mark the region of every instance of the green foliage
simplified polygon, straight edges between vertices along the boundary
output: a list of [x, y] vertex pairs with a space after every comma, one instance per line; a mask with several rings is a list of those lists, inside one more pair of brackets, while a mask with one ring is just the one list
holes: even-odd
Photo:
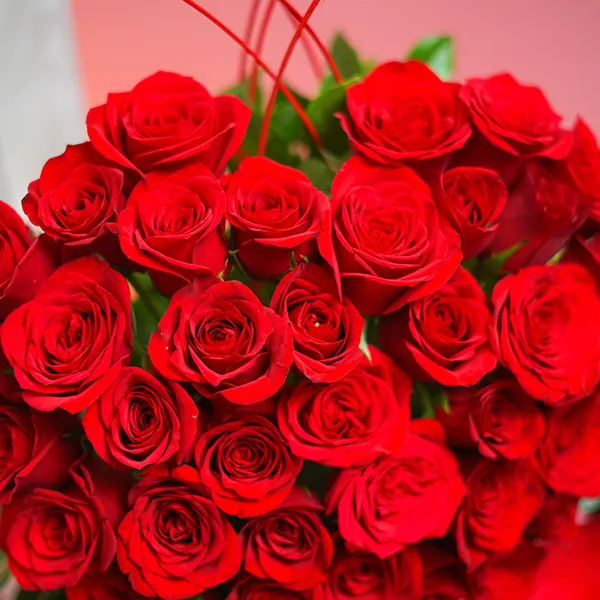
[[431, 36], [423, 39], [414, 46], [408, 53], [407, 58], [417, 60], [426, 64], [441, 78], [445, 80], [451, 79], [454, 69], [455, 58], [454, 57], [455, 52], [453, 39], [449, 36]]
[[325, 162], [316, 158], [309, 158], [302, 162], [299, 169], [309, 178], [315, 187], [327, 194], [330, 193], [332, 183], [335, 173]]
[[343, 78], [348, 79], [361, 75], [362, 69], [357, 51], [353, 48], [345, 37], [339, 32], [335, 37], [331, 46], [330, 52]]
[[449, 401], [442, 387], [434, 383], [425, 383], [414, 380], [411, 401], [411, 410], [413, 418], [431, 418], [435, 417], [437, 408], [443, 408], [446, 412], [450, 411]]

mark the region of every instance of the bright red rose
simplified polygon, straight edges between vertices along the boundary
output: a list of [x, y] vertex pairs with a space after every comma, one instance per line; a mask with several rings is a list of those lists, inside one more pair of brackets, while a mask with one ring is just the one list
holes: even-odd
[[555, 159], [564, 158], [569, 151], [571, 143], [571, 135], [560, 128], [562, 118], [554, 112], [544, 95], [538, 88], [521, 84], [510, 74], [505, 73], [493, 76], [487, 79], [470, 79], [461, 89], [459, 95], [469, 108], [475, 126], [488, 142], [503, 151], [518, 157], [540, 156]]
[[267, 419], [261, 416], [245, 414], [210, 429], [200, 436], [195, 452], [195, 458], [201, 481], [207, 488], [218, 507], [226, 513], [246, 518], [267, 513], [281, 504], [289, 494], [302, 467], [302, 460], [291, 455], [284, 438], [275, 426]]
[[370, 347], [371, 360], [364, 356], [360, 365], [339, 381], [329, 384], [320, 384], [304, 381], [285, 391], [278, 405], [278, 422], [281, 433], [287, 440], [293, 453], [306, 459], [330, 466], [346, 467], [366, 464], [384, 452], [401, 448], [407, 438], [410, 416], [411, 381], [387, 356], [374, 347]]
[[158, 72], [138, 83], [131, 91], [108, 95], [106, 104], [90, 109], [87, 118], [87, 129], [91, 142], [98, 151], [109, 160], [140, 173], [161, 169], [175, 169], [191, 163], [201, 163], [218, 176], [242, 143], [249, 123], [251, 111], [243, 102], [233, 96], [222, 96], [212, 97], [206, 89], [192, 78], [166, 72]]
[[232, 227], [233, 240], [245, 269], [251, 276], [263, 279], [278, 279], [288, 271], [293, 260], [299, 263], [305, 259], [314, 260], [317, 255], [316, 239], [322, 232], [323, 215], [329, 211], [329, 202], [326, 196], [312, 185], [308, 177], [298, 170], [275, 162], [263, 157], [251, 157], [245, 159], [233, 174], [223, 178], [227, 192], [226, 216]]
[[130, 494], [130, 509], [119, 526], [117, 556], [120, 569], [128, 575], [134, 590], [144, 596], [155, 596], [167, 600], [178, 600], [196, 596], [211, 588], [232, 578], [240, 570], [241, 554], [240, 543], [233, 528], [214, 503], [206, 497], [199, 483], [196, 471], [190, 465], [175, 468], [170, 474], [166, 467], [156, 467], [148, 472]]
[[244, 545], [243, 562], [244, 570], [255, 577], [272, 580], [282, 584], [291, 589], [303, 590], [312, 588], [326, 579], [333, 554], [333, 543], [321, 520], [322, 505], [311, 496], [309, 492], [296, 487], [285, 502], [278, 508], [264, 515], [254, 519], [244, 526], [241, 535]]
[[489, 329], [491, 318], [485, 295], [476, 280], [467, 270], [459, 267], [447, 283], [434, 292], [405, 306], [398, 311], [382, 319], [379, 335], [381, 347], [415, 378], [428, 381], [432, 380], [447, 386], [470, 386], [480, 381], [482, 377], [494, 369], [497, 361], [489, 345]]
[[459, 236], [438, 212], [428, 187], [412, 170], [404, 166], [391, 169], [372, 165], [357, 157], [351, 159], [340, 169], [333, 182], [331, 215], [327, 214], [325, 231], [318, 239], [319, 250], [324, 258], [331, 266], [338, 284], [362, 314], [373, 315], [389, 313], [408, 303], [432, 293], [444, 284], [457, 268], [462, 257]]
[[516, 382], [509, 380], [498, 380], [479, 390], [474, 394], [469, 417], [472, 437], [477, 442], [480, 453], [487, 458], [494, 459], [498, 458], [515, 459], [530, 455], [537, 449], [544, 436], [546, 428], [544, 416], [535, 400], [524, 393]]
[[198, 429], [202, 430], [204, 424], [199, 421], [199, 412], [193, 400], [179, 384], [160, 379], [138, 367], [124, 367], [115, 380], [87, 410], [83, 419], [83, 426], [87, 437], [100, 457], [113, 468], [140, 470], [145, 467], [166, 462], [171, 458], [179, 465], [191, 457]]
[[311, 590], [298, 591], [290, 589], [277, 582], [251, 577], [240, 578], [225, 600], [316, 600]]
[[88, 407], [110, 384], [117, 376], [122, 365], [129, 361], [132, 348], [132, 337], [130, 291], [126, 279], [97, 258], [89, 257], [70, 262], [57, 270], [42, 286], [33, 300], [23, 305], [9, 315], [0, 331], [0, 339], [7, 359], [14, 370], [15, 376], [23, 390], [23, 399], [37, 410], [50, 411], [60, 407], [74, 414]]
[[492, 240], [498, 227], [499, 219], [507, 201], [508, 193], [505, 185], [496, 171], [481, 168], [464, 166], [451, 169], [443, 173], [441, 181], [441, 188], [436, 198], [438, 206], [462, 238], [462, 249], [465, 260], [471, 258], [486, 248]]
[[86, 575], [73, 587], [65, 590], [67, 600], [143, 600], [148, 597], [139, 594], [133, 590], [126, 576], [114, 564], [106, 573], [93, 573]]
[[554, 491], [581, 497], [595, 497], [600, 495], [600, 434], [600, 395], [597, 391], [593, 396], [577, 403], [555, 408], [548, 413], [547, 433], [536, 455], [536, 462], [540, 475]]
[[348, 600], [352, 599], [369, 600], [421, 600], [423, 567], [418, 551], [413, 547], [409, 547], [402, 551], [382, 560], [373, 554], [359, 551], [353, 552], [340, 548], [336, 552], [328, 574], [328, 579], [319, 591], [319, 597], [323, 600]]
[[511, 551], [517, 546], [527, 526], [542, 506], [544, 501], [544, 489], [543, 484], [529, 464], [524, 462], [494, 462], [481, 459], [467, 478], [467, 494], [457, 519], [456, 532], [457, 547], [459, 554], [471, 571], [495, 553]]
[[355, 368], [361, 360], [363, 356], [360, 346], [364, 321], [356, 309], [348, 299], [339, 299], [335, 281], [328, 272], [313, 263], [302, 263], [284, 277], [275, 290], [270, 305], [290, 326], [294, 342], [294, 358], [296, 367], [311, 381], [327, 383], [338, 380]]
[[135, 187], [118, 221], [120, 246], [130, 260], [148, 269], [154, 282], [163, 294], [170, 295], [203, 273], [220, 274], [225, 268], [228, 251], [223, 232], [223, 219], [225, 203], [225, 196], [216, 178], [203, 165], [194, 165], [173, 173], [151, 173]]
[[0, 200], [0, 322], [13, 310], [34, 297], [38, 289], [60, 264], [60, 251], [58, 245], [47, 236], [43, 235], [32, 241], [31, 235], [21, 217], [7, 204]]
[[426, 538], [444, 537], [448, 531], [465, 492], [465, 488], [458, 471], [458, 464], [453, 454], [446, 448], [413, 433], [409, 437], [405, 447], [395, 455], [379, 457], [363, 467], [351, 468], [341, 472], [331, 489], [327, 499], [328, 514], [337, 509], [339, 531], [351, 549], [358, 549], [374, 553], [380, 558], [386, 558], [407, 546]]
[[106, 571], [115, 557], [116, 547], [115, 530], [125, 512], [128, 482], [108, 470], [100, 463], [79, 461], [71, 467], [72, 484], [63, 491], [38, 488], [26, 494], [15, 496], [10, 504], [3, 507], [0, 525], [0, 545], [7, 555], [10, 570], [21, 587], [26, 590], [52, 590], [75, 585], [85, 573]]
[[471, 133], [468, 111], [458, 97], [459, 85], [442, 81], [425, 64], [415, 61], [402, 62], [391, 62], [380, 65], [361, 82], [349, 87], [347, 91], [347, 105], [349, 116], [341, 115], [341, 122], [355, 150], [367, 158], [386, 165], [397, 165], [410, 161], [419, 161], [443, 157], [465, 145]]
[[14, 380], [4, 375], [0, 375], [0, 460], [0, 504], [6, 504], [11, 501], [14, 493], [38, 487], [59, 488], [69, 480], [69, 468], [82, 452], [82, 446], [77, 437], [62, 437], [66, 434], [72, 433], [78, 429], [79, 422], [64, 413], [45, 414], [34, 411], [22, 401], [20, 389]]
[[529, 526], [527, 536], [533, 539], [536, 545], [552, 545], [568, 543], [574, 540], [580, 531], [576, 520], [579, 498], [568, 494], [559, 494], [547, 493], [543, 507]]
[[594, 389], [600, 377], [600, 300], [592, 278], [582, 267], [572, 264], [560, 264], [552, 266], [527, 267], [516, 274], [505, 277], [497, 283], [493, 291], [494, 323], [491, 334], [492, 345], [501, 363], [513, 372], [522, 388], [534, 398], [552, 404], [589, 395]]
[[263, 306], [257, 297], [244, 285], [235, 281], [224, 282], [215, 277], [207, 276], [196, 280], [175, 294], [150, 341], [149, 354], [153, 364], [160, 373], [170, 379], [192, 383], [201, 395], [216, 400], [225, 400], [237, 404], [253, 404], [269, 398], [283, 385], [293, 361], [292, 334], [286, 323], [272, 310]]
[[424, 600], [469, 600], [470, 595], [467, 589], [466, 572], [464, 564], [455, 556], [429, 543], [424, 543], [417, 546], [423, 566], [423, 593], [421, 597]]
[[90, 143], [86, 143], [67, 146], [64, 153], [47, 161], [43, 168], [39, 178], [29, 185], [28, 192], [22, 202], [23, 209], [33, 224], [38, 226], [51, 237], [61, 241], [72, 255], [80, 255], [98, 252], [112, 259], [118, 257], [117, 227], [116, 218], [125, 206], [126, 198], [124, 191], [125, 177], [122, 171], [99, 155]]

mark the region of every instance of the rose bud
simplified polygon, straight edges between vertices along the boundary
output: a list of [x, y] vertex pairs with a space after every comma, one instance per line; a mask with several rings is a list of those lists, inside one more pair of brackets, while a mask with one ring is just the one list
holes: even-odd
[[380, 331], [381, 347], [415, 378], [427, 381], [435, 381], [446, 386], [469, 386], [478, 382], [496, 367], [497, 360], [489, 345], [489, 329], [491, 318], [484, 293], [475, 279], [468, 271], [460, 267], [447, 283], [431, 294], [413, 302], [394, 313], [382, 319]]
[[212, 97], [202, 85], [191, 78], [167, 72], [158, 72], [139, 82], [130, 92], [109, 94], [106, 104], [90, 109], [87, 116], [87, 130], [92, 144], [105, 158], [140, 174], [156, 170], [173, 170], [189, 164], [201, 163], [216, 175], [220, 175], [243, 141], [252, 112], [243, 102], [232, 96], [222, 96]]
[[308, 177], [298, 170], [262, 157], [251, 157], [245, 159], [233, 174], [224, 178], [227, 195], [226, 216], [232, 227], [233, 242], [244, 268], [251, 276], [263, 279], [278, 279], [288, 271], [293, 260], [299, 263], [305, 259], [315, 260], [317, 254], [316, 237], [321, 234], [324, 214], [329, 211], [329, 201], [323, 193], [313, 186]]
[[72, 413], [76, 413], [88, 407], [116, 378], [122, 366], [129, 361], [133, 344], [132, 335], [130, 289], [125, 278], [96, 257], [87, 257], [68, 263], [57, 270], [42, 286], [33, 300], [23, 305], [9, 315], [0, 330], [0, 338], [4, 352], [23, 391], [23, 399], [34, 408], [44, 411], [50, 411], [60, 407]]
[[83, 577], [74, 587], [66, 589], [65, 593], [67, 600], [144, 600], [146, 597], [139, 594], [133, 590], [126, 576], [119, 569], [113, 562], [113, 566], [105, 573], [91, 573]]
[[362, 314], [375, 315], [390, 313], [408, 303], [433, 293], [451, 277], [462, 259], [459, 236], [437, 210], [428, 186], [408, 167], [400, 166], [393, 169], [375, 166], [355, 156], [344, 164], [334, 179], [332, 191], [331, 223], [327, 222], [324, 233], [318, 239], [319, 251], [333, 271], [337, 283]]
[[600, 377], [600, 301], [592, 277], [581, 267], [570, 263], [551, 266], [528, 267], [513, 275], [506, 276], [496, 284], [493, 292], [494, 324], [491, 333], [492, 346], [500, 362], [514, 374], [521, 387], [531, 396], [551, 405], [589, 395], [594, 389]]
[[291, 455], [284, 438], [275, 426], [266, 418], [255, 415], [246, 414], [234, 417], [229, 421], [211, 428], [200, 437], [194, 454], [201, 481], [209, 491], [215, 503], [226, 513], [246, 518], [266, 513], [280, 505], [289, 494], [302, 467], [303, 461]]

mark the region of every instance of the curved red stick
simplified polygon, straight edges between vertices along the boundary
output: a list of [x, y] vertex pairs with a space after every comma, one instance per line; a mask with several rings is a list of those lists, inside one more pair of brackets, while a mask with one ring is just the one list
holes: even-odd
[[[270, 0], [265, 11], [258, 35], [256, 47], [256, 53], [260, 56], [262, 53], [267, 31], [276, 5], [276, 0]], [[259, 66], [257, 62], [255, 61], [252, 71], [249, 86], [249, 97], [252, 102], [255, 100], [257, 87]]]
[[[245, 43], [249, 46], [252, 38], [260, 6], [261, 0], [253, 0], [253, 3], [250, 9], [244, 39]], [[240, 60], [239, 75], [240, 82], [244, 82], [246, 75], [246, 69], [248, 53], [242, 51]]]
[[303, 17], [298, 24], [297, 28], [287, 48], [278, 71], [265, 113], [263, 122], [261, 128], [257, 154], [262, 157], [265, 153], [271, 119], [280, 85], [287, 66], [297, 44], [312, 15], [316, 9], [323, 0], [312, 0], [311, 4]]

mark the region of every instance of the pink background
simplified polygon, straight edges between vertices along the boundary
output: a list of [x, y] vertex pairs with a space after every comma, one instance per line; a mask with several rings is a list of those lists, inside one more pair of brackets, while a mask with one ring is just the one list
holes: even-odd
[[[310, 22], [325, 41], [336, 31], [344, 30], [364, 56], [381, 60], [401, 57], [416, 39], [427, 34], [448, 33], [456, 37], [458, 51], [457, 76], [461, 78], [508, 70], [524, 81], [537, 84], [545, 90], [555, 108], [570, 120], [579, 112], [600, 133], [600, 72], [598, 66], [600, 0], [326, 0], [317, 10]], [[87, 103], [91, 105], [103, 102], [107, 92], [128, 89], [141, 78], [159, 69], [169, 69], [194, 76], [215, 92], [235, 80], [240, 53], [228, 38], [189, 7], [177, 0], [72, 0], [82, 75]], [[220, 17], [238, 33], [242, 33], [251, 0], [201, 0], [202, 4]], [[289, 25], [280, 12], [271, 29], [265, 56], [270, 65], [277, 67], [281, 53], [291, 36]], [[300, 46], [289, 70], [293, 82], [308, 92], [315, 83]], [[295, 0], [296, 7], [304, 12], [309, 0]]]

